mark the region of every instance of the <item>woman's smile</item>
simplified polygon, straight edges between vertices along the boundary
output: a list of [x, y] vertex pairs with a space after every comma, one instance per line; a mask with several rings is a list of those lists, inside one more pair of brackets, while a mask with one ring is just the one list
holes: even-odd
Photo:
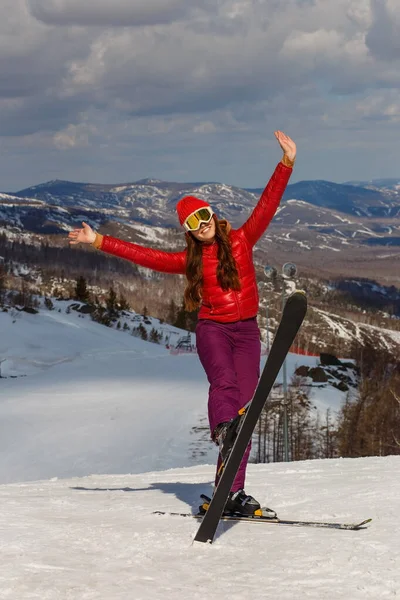
[[209, 223], [202, 223], [200, 227], [197, 231], [192, 232], [193, 236], [200, 241], [208, 242], [212, 242], [214, 240], [216, 231], [215, 228], [215, 222], [213, 217]]

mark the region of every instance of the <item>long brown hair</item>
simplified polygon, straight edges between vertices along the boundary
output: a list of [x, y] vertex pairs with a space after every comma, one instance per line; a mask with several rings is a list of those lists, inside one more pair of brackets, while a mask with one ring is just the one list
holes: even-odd
[[[218, 220], [214, 214], [213, 218], [215, 222], [215, 241], [218, 245], [218, 253], [217, 280], [223, 290], [240, 290], [241, 288], [236, 262], [233, 256], [229, 234], [231, 227], [229, 223], [225, 220]], [[186, 310], [191, 311], [196, 310], [201, 304], [203, 281], [203, 270], [202, 255], [203, 243], [198, 240], [190, 233], [186, 233], [187, 251], [186, 277], [188, 282], [184, 293], [184, 301]]]

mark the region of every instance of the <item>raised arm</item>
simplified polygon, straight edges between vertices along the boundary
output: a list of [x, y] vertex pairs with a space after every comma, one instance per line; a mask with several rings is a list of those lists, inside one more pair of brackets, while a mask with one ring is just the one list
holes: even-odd
[[292, 172], [292, 168], [285, 166], [281, 161], [276, 167], [274, 172], [262, 194], [256, 206], [253, 210], [250, 216], [240, 229], [244, 234], [249, 243], [253, 246], [264, 233], [273, 217], [278, 207]]
[[157, 271], [175, 274], [184, 274], [186, 269], [186, 251], [176, 252], [167, 252], [149, 248], [133, 243], [128, 242], [106, 235], [96, 234], [96, 238], [92, 245], [104, 252], [129, 260], [138, 265]]
[[95, 247], [105, 252], [131, 261], [138, 265], [158, 271], [177, 274], [184, 274], [186, 269], [186, 250], [180, 252], [170, 253], [145, 247], [137, 244], [126, 242], [116, 238], [96, 233], [87, 223], [83, 222], [81, 228], [70, 231], [68, 235], [70, 245], [75, 245], [80, 243], [91, 244]]
[[253, 246], [266, 230], [270, 222], [275, 214], [287, 185], [292, 172], [296, 155], [296, 145], [290, 138], [278, 130], [275, 135], [284, 153], [283, 159], [277, 166], [274, 172], [250, 216], [240, 229], [244, 234], [249, 243]]

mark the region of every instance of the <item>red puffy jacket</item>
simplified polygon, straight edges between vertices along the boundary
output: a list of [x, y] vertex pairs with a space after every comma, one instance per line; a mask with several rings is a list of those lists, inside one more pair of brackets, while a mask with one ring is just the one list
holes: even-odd
[[[252, 256], [252, 251], [255, 244], [264, 232], [272, 219], [277, 209], [293, 169], [279, 163], [248, 220], [238, 230], [231, 230], [229, 234], [231, 242], [233, 255], [238, 269], [241, 286], [239, 291], [223, 291], [217, 280], [216, 272], [218, 263], [217, 252], [217, 244], [203, 245], [203, 279], [202, 302], [198, 317], [202, 319], [209, 319], [221, 322], [231, 322], [251, 318], [257, 315], [259, 302], [255, 271]], [[186, 270], [186, 250], [172, 253], [148, 248], [105, 235], [100, 237], [100, 245], [94, 243], [99, 249], [110, 254], [127, 259], [139, 265], [153, 270], [170, 273], [184, 274]]]

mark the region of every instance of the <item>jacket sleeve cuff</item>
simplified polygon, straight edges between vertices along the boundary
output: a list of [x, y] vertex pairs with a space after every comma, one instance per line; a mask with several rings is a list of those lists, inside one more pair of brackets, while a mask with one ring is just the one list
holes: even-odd
[[92, 242], [92, 246], [96, 248], [96, 249], [100, 249], [103, 241], [103, 235], [98, 233], [96, 233], [96, 237], [94, 241]]
[[295, 159], [291, 160], [285, 153], [281, 161], [284, 165], [290, 168], [294, 168], [293, 167], [295, 163]]

